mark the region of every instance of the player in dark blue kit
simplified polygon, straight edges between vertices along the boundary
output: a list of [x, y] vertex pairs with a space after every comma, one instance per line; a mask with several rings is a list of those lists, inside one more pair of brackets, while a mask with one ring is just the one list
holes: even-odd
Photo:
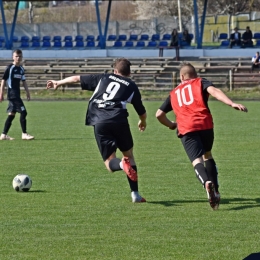
[[13, 119], [15, 118], [16, 112], [20, 113], [20, 122], [22, 130], [22, 140], [31, 140], [35, 137], [28, 134], [26, 128], [26, 121], [27, 111], [22, 100], [20, 96], [20, 81], [22, 81], [24, 88], [26, 92], [28, 102], [30, 99], [30, 95], [25, 76], [24, 69], [20, 64], [22, 60], [22, 51], [18, 49], [13, 52], [13, 63], [7, 66], [7, 67], [2, 78], [0, 92], [0, 102], [4, 101], [4, 88], [7, 83], [7, 98], [9, 102], [7, 110], [8, 114], [4, 127], [4, 129], [0, 137], [0, 140], [13, 140], [15, 139], [7, 135], [12, 123]]
[[[143, 202], [147, 201], [138, 194], [138, 186], [137, 167], [134, 159], [133, 150], [133, 140], [128, 122], [128, 113], [126, 107], [127, 103], [131, 103], [134, 107], [140, 119], [138, 125], [140, 131], [144, 131], [146, 127], [146, 111], [141, 99], [141, 95], [136, 84], [129, 78], [131, 62], [124, 58], [120, 58], [115, 61], [114, 66], [114, 73], [108, 74], [97, 74], [72, 76], [58, 81], [51, 80], [47, 82], [47, 89], [52, 88], [56, 89], [64, 84], [80, 82], [82, 89], [85, 90], [95, 91], [90, 99], [86, 115], [86, 125], [90, 125], [94, 127], [95, 138], [106, 167], [111, 172], [124, 170], [127, 176], [131, 191], [132, 202]], [[116, 157], [116, 153], [117, 147], [123, 154], [122, 160]]]

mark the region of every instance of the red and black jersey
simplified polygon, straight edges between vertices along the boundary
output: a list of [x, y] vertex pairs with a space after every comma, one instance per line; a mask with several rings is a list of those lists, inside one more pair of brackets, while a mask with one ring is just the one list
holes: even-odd
[[213, 127], [213, 119], [207, 104], [209, 95], [206, 89], [210, 86], [214, 86], [211, 82], [205, 79], [201, 78], [196, 78], [194, 79], [186, 80], [180, 84], [174, 89], [172, 90], [168, 99], [163, 104], [160, 109], [166, 113], [173, 109], [175, 115], [178, 129], [178, 135], [183, 135], [187, 133], [201, 130], [212, 129]]
[[7, 95], [7, 99], [11, 99], [20, 98], [20, 81], [24, 81], [26, 80], [24, 72], [24, 68], [21, 66], [16, 66], [13, 64], [11, 64], [7, 66], [3, 76], [2, 79], [6, 81], [8, 86]]
[[98, 74], [96, 75], [92, 74], [90, 75], [84, 75], [80, 77], [81, 86], [83, 90], [89, 90], [94, 92], [89, 102], [88, 109], [86, 117], [86, 125], [94, 125], [98, 123], [108, 123], [123, 122], [127, 122], [128, 113], [126, 107], [127, 103], [131, 103], [134, 107], [138, 115], [143, 115], [146, 111], [144, 107], [141, 99], [141, 95], [138, 88], [134, 82], [129, 78], [114, 74]]

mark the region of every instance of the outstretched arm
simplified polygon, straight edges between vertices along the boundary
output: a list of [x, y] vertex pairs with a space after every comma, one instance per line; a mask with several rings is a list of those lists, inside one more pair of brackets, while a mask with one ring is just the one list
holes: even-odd
[[219, 100], [220, 101], [234, 108], [234, 109], [246, 112], [248, 112], [247, 108], [241, 104], [239, 104], [235, 103], [224, 94], [221, 90], [216, 88], [212, 86], [211, 86], [207, 88], [207, 92], [212, 96]]
[[57, 81], [53, 80], [49, 80], [47, 81], [47, 85], [46, 87], [47, 89], [52, 88], [56, 89], [62, 85], [70, 83], [75, 83], [80, 82], [80, 75], [76, 75], [76, 76], [67, 77], [67, 78]]
[[156, 117], [160, 123], [164, 125], [170, 129], [172, 130], [176, 129], [177, 125], [178, 124], [174, 122], [169, 120], [167, 117], [165, 112], [160, 109], [158, 109], [156, 113]]

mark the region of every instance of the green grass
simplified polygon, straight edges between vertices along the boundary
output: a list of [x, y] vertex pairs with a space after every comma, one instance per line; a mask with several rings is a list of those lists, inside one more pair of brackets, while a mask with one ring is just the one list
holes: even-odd
[[[87, 102], [72, 101], [40, 102], [24, 102], [28, 110], [28, 132], [37, 138], [33, 141], [22, 141], [19, 121], [16, 117], [9, 134], [16, 139], [12, 141], [1, 141], [0, 194], [1, 198], [0, 217], [0, 259], [56, 259], [112, 259], [145, 259], [210, 260], [242, 259], [251, 254], [260, 251], [260, 192], [259, 188], [260, 178], [259, 149], [260, 145], [259, 118], [260, 103], [251, 101], [243, 102], [249, 108], [249, 113], [243, 113], [233, 110], [219, 102], [210, 102], [209, 105], [214, 116], [215, 126], [215, 141], [213, 152], [219, 171], [220, 190], [222, 199], [219, 211], [212, 211], [207, 201], [205, 192], [196, 178], [192, 168], [176, 134], [159, 124], [154, 116], [155, 112], [162, 102], [145, 102], [148, 113], [148, 124], [146, 132], [140, 133], [137, 128], [138, 118], [131, 106], [129, 107], [131, 128], [135, 142], [134, 150], [139, 172], [139, 191], [149, 202], [140, 204], [131, 203], [128, 184], [124, 172], [110, 173], [106, 171], [94, 139], [92, 127], [85, 127], [84, 121]], [[25, 173], [31, 176], [33, 183], [32, 189], [27, 193], [18, 193], [13, 190], [11, 183], [14, 176], [19, 173]], [[6, 117], [5, 110], [8, 102], [3, 102], [0, 107], [1, 118], [0, 123], [3, 127]]]

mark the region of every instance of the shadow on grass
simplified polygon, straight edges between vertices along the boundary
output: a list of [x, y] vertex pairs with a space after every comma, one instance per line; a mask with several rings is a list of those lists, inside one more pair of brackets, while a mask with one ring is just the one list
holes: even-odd
[[[220, 204], [221, 205], [225, 205], [230, 204], [232, 207], [234, 204], [234, 207], [226, 210], [242, 210], [251, 208], [260, 207], [260, 198], [250, 199], [238, 198], [234, 198], [230, 199], [226, 198], [225, 199], [221, 199]], [[182, 200], [162, 201], [149, 201], [146, 203], [162, 205], [166, 207], [177, 206], [181, 206], [181, 204], [192, 203], [203, 203], [207, 202], [207, 199], [203, 200]]]
[[48, 191], [45, 190], [32, 190], [28, 191], [28, 193], [43, 193]]

